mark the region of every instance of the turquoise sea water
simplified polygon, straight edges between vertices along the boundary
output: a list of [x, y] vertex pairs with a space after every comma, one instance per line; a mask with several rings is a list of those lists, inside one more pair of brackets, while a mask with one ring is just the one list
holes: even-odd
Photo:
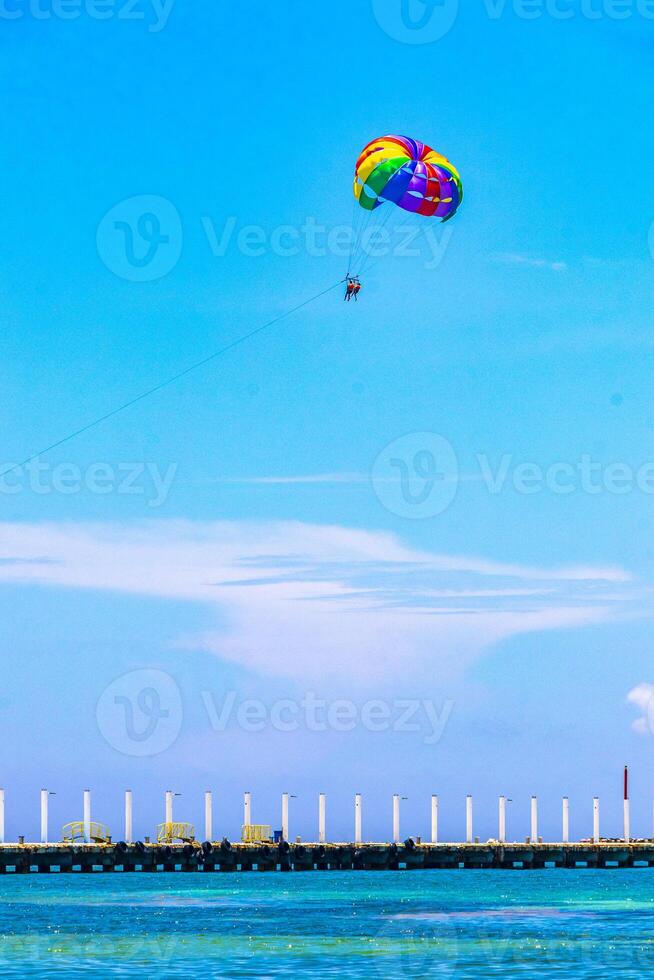
[[508, 871], [465, 871], [207, 874], [203, 875], [161, 874], [3, 877], [0, 883], [0, 976], [9, 977], [110, 978], [114, 977], [199, 978], [339, 977], [344, 978], [646, 977], [654, 970], [654, 872], [644, 870]]

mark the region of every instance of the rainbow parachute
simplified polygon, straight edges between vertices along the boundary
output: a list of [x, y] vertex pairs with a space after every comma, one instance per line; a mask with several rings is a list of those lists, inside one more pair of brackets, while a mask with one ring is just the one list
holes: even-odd
[[384, 202], [390, 202], [407, 211], [448, 221], [454, 216], [463, 200], [463, 187], [459, 173], [446, 158], [421, 142], [403, 136], [387, 136], [374, 140], [365, 147], [357, 162], [355, 172], [354, 193], [362, 208], [372, 212]]

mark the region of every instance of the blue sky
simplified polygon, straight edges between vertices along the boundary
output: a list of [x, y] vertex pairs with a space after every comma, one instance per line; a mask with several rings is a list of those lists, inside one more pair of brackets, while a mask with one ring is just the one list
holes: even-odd
[[[374, 136], [393, 131], [423, 139], [451, 158], [463, 175], [467, 200], [453, 223], [430, 228], [402, 255], [409, 219], [391, 215], [385, 255], [369, 262], [360, 303], [346, 308], [337, 290], [134, 407], [3, 479], [0, 594], [4, 630], [2, 782], [6, 788], [8, 833], [36, 834], [39, 788], [54, 789], [53, 823], [74, 819], [86, 785], [94, 789], [96, 815], [120, 827], [121, 792], [134, 789], [137, 834], [152, 832], [167, 787], [184, 793], [178, 807], [199, 824], [203, 789], [215, 790], [220, 832], [238, 833], [243, 789], [254, 791], [256, 817], [278, 824], [279, 792], [296, 792], [294, 833], [313, 834], [317, 792], [328, 791], [332, 834], [350, 836], [352, 794], [364, 791], [367, 837], [389, 834], [391, 793], [405, 794], [406, 831], [427, 834], [429, 794], [441, 794], [444, 833], [462, 834], [465, 793], [476, 794], [481, 837], [495, 833], [496, 796], [512, 795], [516, 837], [526, 835], [529, 795], [541, 795], [545, 833], [557, 834], [560, 795], [570, 793], [578, 833], [589, 832], [592, 794], [602, 795], [608, 830], [618, 830], [621, 765], [633, 765], [636, 833], [649, 833], [651, 800], [648, 688], [627, 702], [629, 692], [651, 681], [653, 443], [650, 404], [652, 257], [651, 25], [645, 5], [571, 4], [533, 6], [469, 3], [463, 9], [408, 6], [439, 38], [406, 27], [399, 0], [333, 4], [107, 5], [102, 21], [90, 1], [62, 8], [6, 1], [1, 16], [3, 227], [0, 270], [3, 409], [2, 463], [21, 460], [339, 281], [348, 267], [336, 236], [352, 222], [351, 176], [356, 155]], [[307, 693], [331, 706], [345, 699], [357, 714], [351, 730], [306, 730]], [[137, 701], [144, 685], [169, 715], [149, 742], [151, 700]], [[246, 700], [266, 716], [255, 732], [235, 716]], [[370, 701], [383, 702], [374, 732], [361, 713]], [[126, 705], [131, 698], [141, 741], [126, 734]], [[289, 732], [270, 719], [276, 711], [301, 722]], [[406, 701], [414, 704], [414, 731], [399, 722]], [[225, 703], [234, 705], [222, 727], [214, 715]], [[424, 461], [443, 479], [424, 483]]]

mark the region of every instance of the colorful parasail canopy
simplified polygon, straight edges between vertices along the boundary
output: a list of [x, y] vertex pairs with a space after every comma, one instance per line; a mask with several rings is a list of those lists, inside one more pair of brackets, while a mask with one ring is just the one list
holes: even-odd
[[373, 211], [385, 201], [393, 203], [407, 211], [429, 216], [440, 217], [445, 222], [453, 217], [463, 200], [463, 188], [459, 172], [446, 158], [421, 142], [403, 136], [386, 136], [374, 140], [365, 147], [357, 162], [355, 172], [354, 193], [360, 204], [366, 210]]

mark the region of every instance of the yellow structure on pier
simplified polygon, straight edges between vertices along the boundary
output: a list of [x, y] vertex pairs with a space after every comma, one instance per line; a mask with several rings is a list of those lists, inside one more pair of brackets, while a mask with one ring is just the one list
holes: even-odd
[[241, 839], [243, 843], [268, 843], [272, 841], [272, 831], [270, 825], [262, 825], [246, 824], [242, 826], [242, 834]]
[[195, 827], [189, 823], [183, 822], [166, 822], [158, 825], [157, 830], [157, 839], [158, 843], [172, 843], [177, 840], [187, 843], [192, 843], [195, 839]]
[[[77, 841], [85, 842], [85, 825], [83, 821], [77, 821], [66, 824], [62, 829], [62, 839], [64, 843], [74, 843]], [[90, 842], [103, 844], [107, 843], [111, 843], [111, 835], [108, 827], [100, 823], [92, 821], [89, 825], [90, 835]]]

